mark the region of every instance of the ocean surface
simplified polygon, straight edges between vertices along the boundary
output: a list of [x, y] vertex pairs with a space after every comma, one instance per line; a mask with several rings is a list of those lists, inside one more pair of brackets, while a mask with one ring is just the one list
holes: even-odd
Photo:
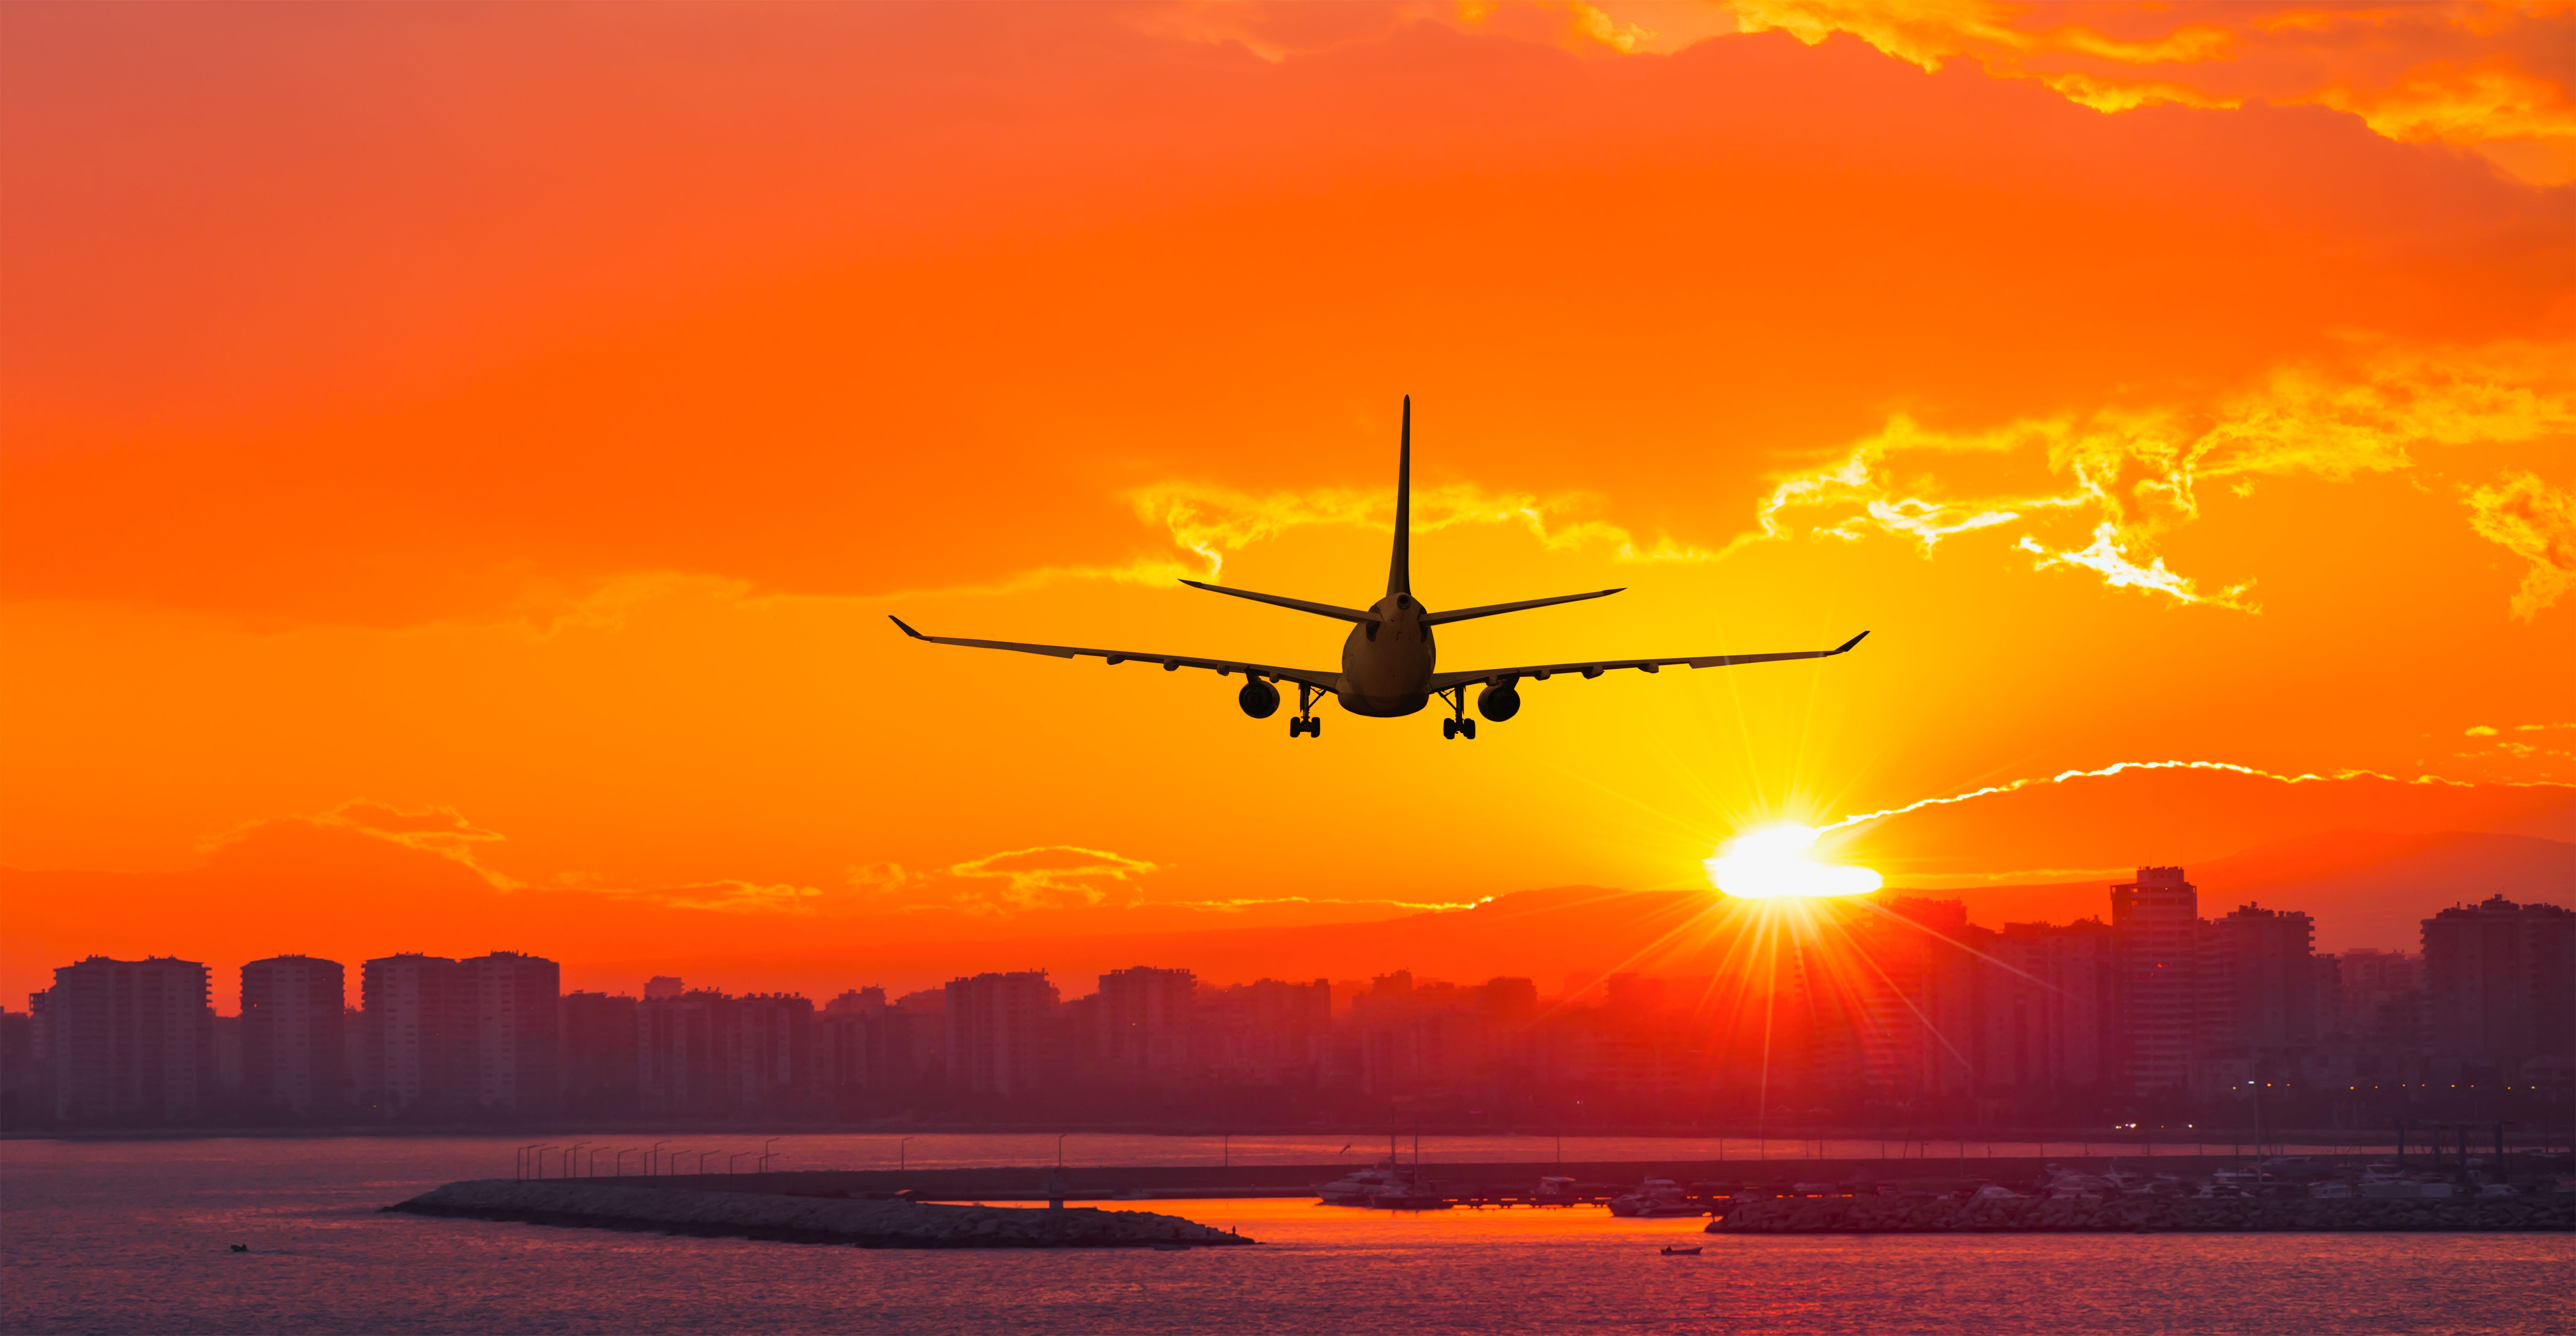
[[[1741, 1238], [1702, 1235], [1699, 1220], [1621, 1221], [1597, 1210], [1453, 1212], [1398, 1216], [1279, 1199], [1152, 1203], [1153, 1208], [1259, 1237], [1262, 1247], [1195, 1251], [904, 1252], [652, 1235], [391, 1215], [378, 1208], [454, 1178], [509, 1176], [520, 1139], [484, 1136], [0, 1142], [0, 1331], [21, 1332], [777, 1332], [856, 1333], [1399, 1332], [2090, 1333], [2563, 1333], [2576, 1329], [2576, 1235], [2192, 1235]], [[781, 1137], [788, 1168], [885, 1167], [1053, 1162], [1055, 1137], [919, 1136], [898, 1151], [890, 1137]], [[1068, 1163], [1329, 1162], [1340, 1140], [1073, 1136]], [[1429, 1159], [1551, 1159], [1548, 1138], [1444, 1138], [1423, 1143]], [[1688, 1158], [1669, 1140], [1566, 1138], [1568, 1159]], [[677, 1138], [665, 1151], [755, 1153], [762, 1137]], [[1660, 1256], [1665, 1243], [1706, 1244], [1698, 1258]]]

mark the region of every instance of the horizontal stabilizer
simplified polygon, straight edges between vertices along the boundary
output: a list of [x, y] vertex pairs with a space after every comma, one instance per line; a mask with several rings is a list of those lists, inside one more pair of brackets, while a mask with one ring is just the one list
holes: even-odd
[[1377, 613], [1262, 593], [1218, 586], [1185, 579], [1179, 583], [1198, 589], [1352, 622], [1375, 624], [1383, 620]]
[[1421, 619], [1424, 625], [1436, 625], [1608, 596], [1623, 591], [1617, 588], [1604, 590], [1428, 613]]

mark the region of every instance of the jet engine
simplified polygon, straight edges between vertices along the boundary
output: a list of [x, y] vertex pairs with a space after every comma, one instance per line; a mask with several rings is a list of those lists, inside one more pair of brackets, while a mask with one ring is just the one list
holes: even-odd
[[1476, 705], [1478, 713], [1491, 722], [1501, 722], [1511, 719], [1521, 707], [1521, 701], [1514, 686], [1506, 684], [1487, 685], [1478, 695]]
[[1256, 719], [1267, 718], [1275, 712], [1281, 703], [1280, 693], [1274, 684], [1255, 678], [1246, 682], [1237, 695], [1239, 706], [1246, 715]]

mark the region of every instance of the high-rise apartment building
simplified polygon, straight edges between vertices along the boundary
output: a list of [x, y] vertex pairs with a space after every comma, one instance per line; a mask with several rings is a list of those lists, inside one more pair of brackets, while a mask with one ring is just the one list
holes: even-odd
[[2333, 1011], [2336, 1033], [2347, 1039], [2377, 1044], [2414, 1037], [2418, 1030], [2416, 1014], [2423, 985], [2423, 961], [2420, 954], [2356, 947], [2335, 956], [2335, 984], [2338, 996]]
[[563, 1075], [563, 1108], [569, 1113], [616, 1116], [639, 1112], [639, 1001], [633, 996], [578, 991], [564, 995], [560, 1003]]
[[1187, 1063], [1196, 1001], [1196, 979], [1190, 970], [1136, 966], [1099, 975], [1096, 1052], [1104, 1068], [1128, 1077], [1151, 1077], [1177, 1071]]
[[193, 1119], [202, 1111], [213, 1076], [213, 1015], [210, 999], [210, 972], [200, 963], [163, 957], [126, 961], [94, 956], [55, 971], [55, 985], [39, 995], [58, 1121], [81, 1123], [151, 1123]]
[[2517, 904], [2498, 895], [2472, 906], [2454, 906], [2422, 921], [2424, 993], [2430, 1044], [2440, 1063], [2452, 1073], [2510, 1084], [2523, 1079], [2533, 1060], [2551, 1061], [2561, 1074], [2576, 1057], [2576, 913], [2550, 904]]
[[2180, 867], [2140, 867], [2133, 882], [2111, 887], [2112, 923], [2119, 960], [2119, 1087], [2131, 1096], [2179, 1093], [2184, 1089], [2197, 1046], [2199, 918], [2197, 892]]
[[484, 1112], [525, 1114], [553, 1110], [561, 1092], [560, 1045], [560, 969], [555, 961], [505, 950], [458, 962], [470, 1008], [468, 1075], [471, 1107]]
[[2059, 926], [2037, 923], [2009, 923], [1985, 946], [1992, 966], [1984, 971], [1975, 1044], [1985, 1091], [2044, 1108], [2101, 1094], [2112, 1076], [2119, 1035], [2119, 960], [2113, 928], [2096, 918]]
[[2200, 1042], [2205, 1050], [2243, 1050], [2248, 1057], [2314, 1042], [2318, 1037], [2313, 921], [2304, 912], [2268, 910], [2249, 903], [2208, 924], [2203, 933], [2199, 977]]
[[969, 1093], [1009, 1097], [1027, 1095], [1043, 1089], [1056, 1074], [1050, 1050], [1058, 993], [1043, 970], [961, 976], [947, 984], [945, 1013], [948, 1067], [952, 1084]]
[[475, 999], [457, 960], [413, 952], [364, 961], [361, 982], [361, 1065], [355, 1083], [361, 1105], [383, 1116], [448, 1116], [469, 1109]]
[[342, 1112], [351, 1101], [344, 1040], [345, 972], [340, 963], [298, 955], [286, 955], [247, 963], [241, 967], [242, 1099], [251, 1108], [308, 1117]]
[[674, 995], [648, 996], [637, 1006], [639, 1100], [645, 1113], [660, 1116], [706, 1116], [730, 1110], [732, 1091], [730, 1073], [740, 1062], [734, 1051], [734, 1024], [730, 997], [716, 990], [698, 990]]
[[750, 994], [734, 1000], [736, 1070], [733, 1074], [734, 1098], [738, 1107], [775, 1111], [803, 1110], [819, 1093], [822, 1086], [814, 1048], [815, 1009], [809, 999], [795, 994]]

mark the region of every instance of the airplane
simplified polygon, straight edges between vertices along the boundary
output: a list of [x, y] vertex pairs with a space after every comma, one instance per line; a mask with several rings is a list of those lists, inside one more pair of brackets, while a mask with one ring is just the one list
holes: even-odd
[[1329, 695], [1349, 714], [1390, 719], [1419, 713], [1437, 696], [1451, 712], [1442, 722], [1444, 739], [1476, 738], [1476, 721], [1467, 714], [1467, 690], [1477, 686], [1476, 709], [1488, 722], [1511, 720], [1520, 710], [1519, 683], [1578, 673], [1588, 680], [1620, 668], [1655, 673], [1665, 666], [1716, 667], [1775, 661], [1830, 658], [1849, 652], [1869, 633], [1865, 631], [1831, 650], [1591, 661], [1437, 672], [1434, 626], [1607, 596], [1623, 590], [1610, 589], [1444, 611], [1427, 608], [1414, 597], [1409, 572], [1410, 397], [1404, 397], [1392, 555], [1386, 595], [1364, 610], [1184, 580], [1192, 588], [1350, 622], [1339, 672], [1141, 651], [1089, 648], [926, 635], [898, 618], [889, 617], [906, 635], [925, 642], [1071, 658], [1096, 656], [1113, 665], [1131, 662], [1160, 664], [1168, 673], [1185, 667], [1245, 676], [1237, 704], [1252, 719], [1267, 719], [1281, 706], [1280, 682], [1295, 685], [1299, 713], [1289, 721], [1289, 737], [1320, 737], [1323, 720], [1312, 713], [1315, 703]]

